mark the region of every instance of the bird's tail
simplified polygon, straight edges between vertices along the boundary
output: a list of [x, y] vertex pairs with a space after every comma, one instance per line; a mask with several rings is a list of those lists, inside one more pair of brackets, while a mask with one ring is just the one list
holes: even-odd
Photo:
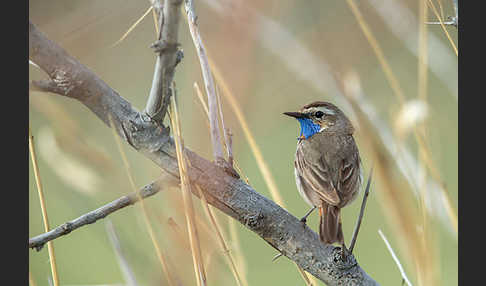
[[320, 221], [319, 232], [320, 240], [327, 244], [331, 244], [337, 242], [341, 244], [344, 242], [343, 237], [341, 220], [340, 215], [340, 208], [335, 207], [323, 202], [320, 208], [319, 207]]

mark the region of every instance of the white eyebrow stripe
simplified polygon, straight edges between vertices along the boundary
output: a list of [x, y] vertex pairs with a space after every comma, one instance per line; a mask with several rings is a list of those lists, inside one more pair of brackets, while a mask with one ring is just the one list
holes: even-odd
[[335, 114], [334, 110], [329, 109], [324, 107], [321, 107], [323, 112], [327, 114], [335, 115], [333, 114]]

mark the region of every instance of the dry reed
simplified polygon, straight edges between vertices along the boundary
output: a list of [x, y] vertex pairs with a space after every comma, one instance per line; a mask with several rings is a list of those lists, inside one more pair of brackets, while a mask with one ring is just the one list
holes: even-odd
[[[34, 139], [32, 135], [30, 125], [29, 128], [29, 148], [31, 156], [34, 173], [36, 183], [38, 192], [45, 232], [48, 232], [50, 228], [49, 223], [47, 211], [46, 201], [45, 199], [39, 171], [35, 149], [34, 143]], [[58, 274], [54, 249], [52, 241], [47, 242], [48, 249], [49, 259], [52, 275], [52, 279], [55, 286], [59, 286], [59, 278]]]
[[181, 188], [183, 199], [190, 244], [197, 284], [200, 286], [206, 285], [206, 275], [202, 258], [199, 239], [194, 217], [194, 210], [192, 200], [192, 195], [190, 190], [191, 186], [187, 176], [187, 171], [186, 158], [184, 154], [184, 146], [182, 140], [181, 128], [178, 114], [177, 105], [175, 99], [175, 94], [171, 98], [170, 110], [169, 114], [175, 143], [181, 183]]

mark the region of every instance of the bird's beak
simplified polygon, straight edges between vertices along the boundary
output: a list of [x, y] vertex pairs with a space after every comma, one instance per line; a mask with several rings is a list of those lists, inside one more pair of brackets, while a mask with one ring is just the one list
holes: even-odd
[[283, 114], [299, 119], [300, 118], [308, 118], [309, 116], [307, 114], [299, 112], [284, 112]]

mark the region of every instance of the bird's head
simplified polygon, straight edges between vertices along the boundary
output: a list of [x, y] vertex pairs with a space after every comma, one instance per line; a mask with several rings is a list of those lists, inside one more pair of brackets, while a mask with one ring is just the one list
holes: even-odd
[[301, 131], [299, 139], [308, 139], [313, 135], [325, 130], [328, 132], [347, 132], [352, 134], [354, 130], [350, 121], [338, 107], [333, 104], [327, 102], [317, 101], [304, 106], [297, 112], [284, 112], [285, 115], [293, 117], [298, 120], [301, 126]]

